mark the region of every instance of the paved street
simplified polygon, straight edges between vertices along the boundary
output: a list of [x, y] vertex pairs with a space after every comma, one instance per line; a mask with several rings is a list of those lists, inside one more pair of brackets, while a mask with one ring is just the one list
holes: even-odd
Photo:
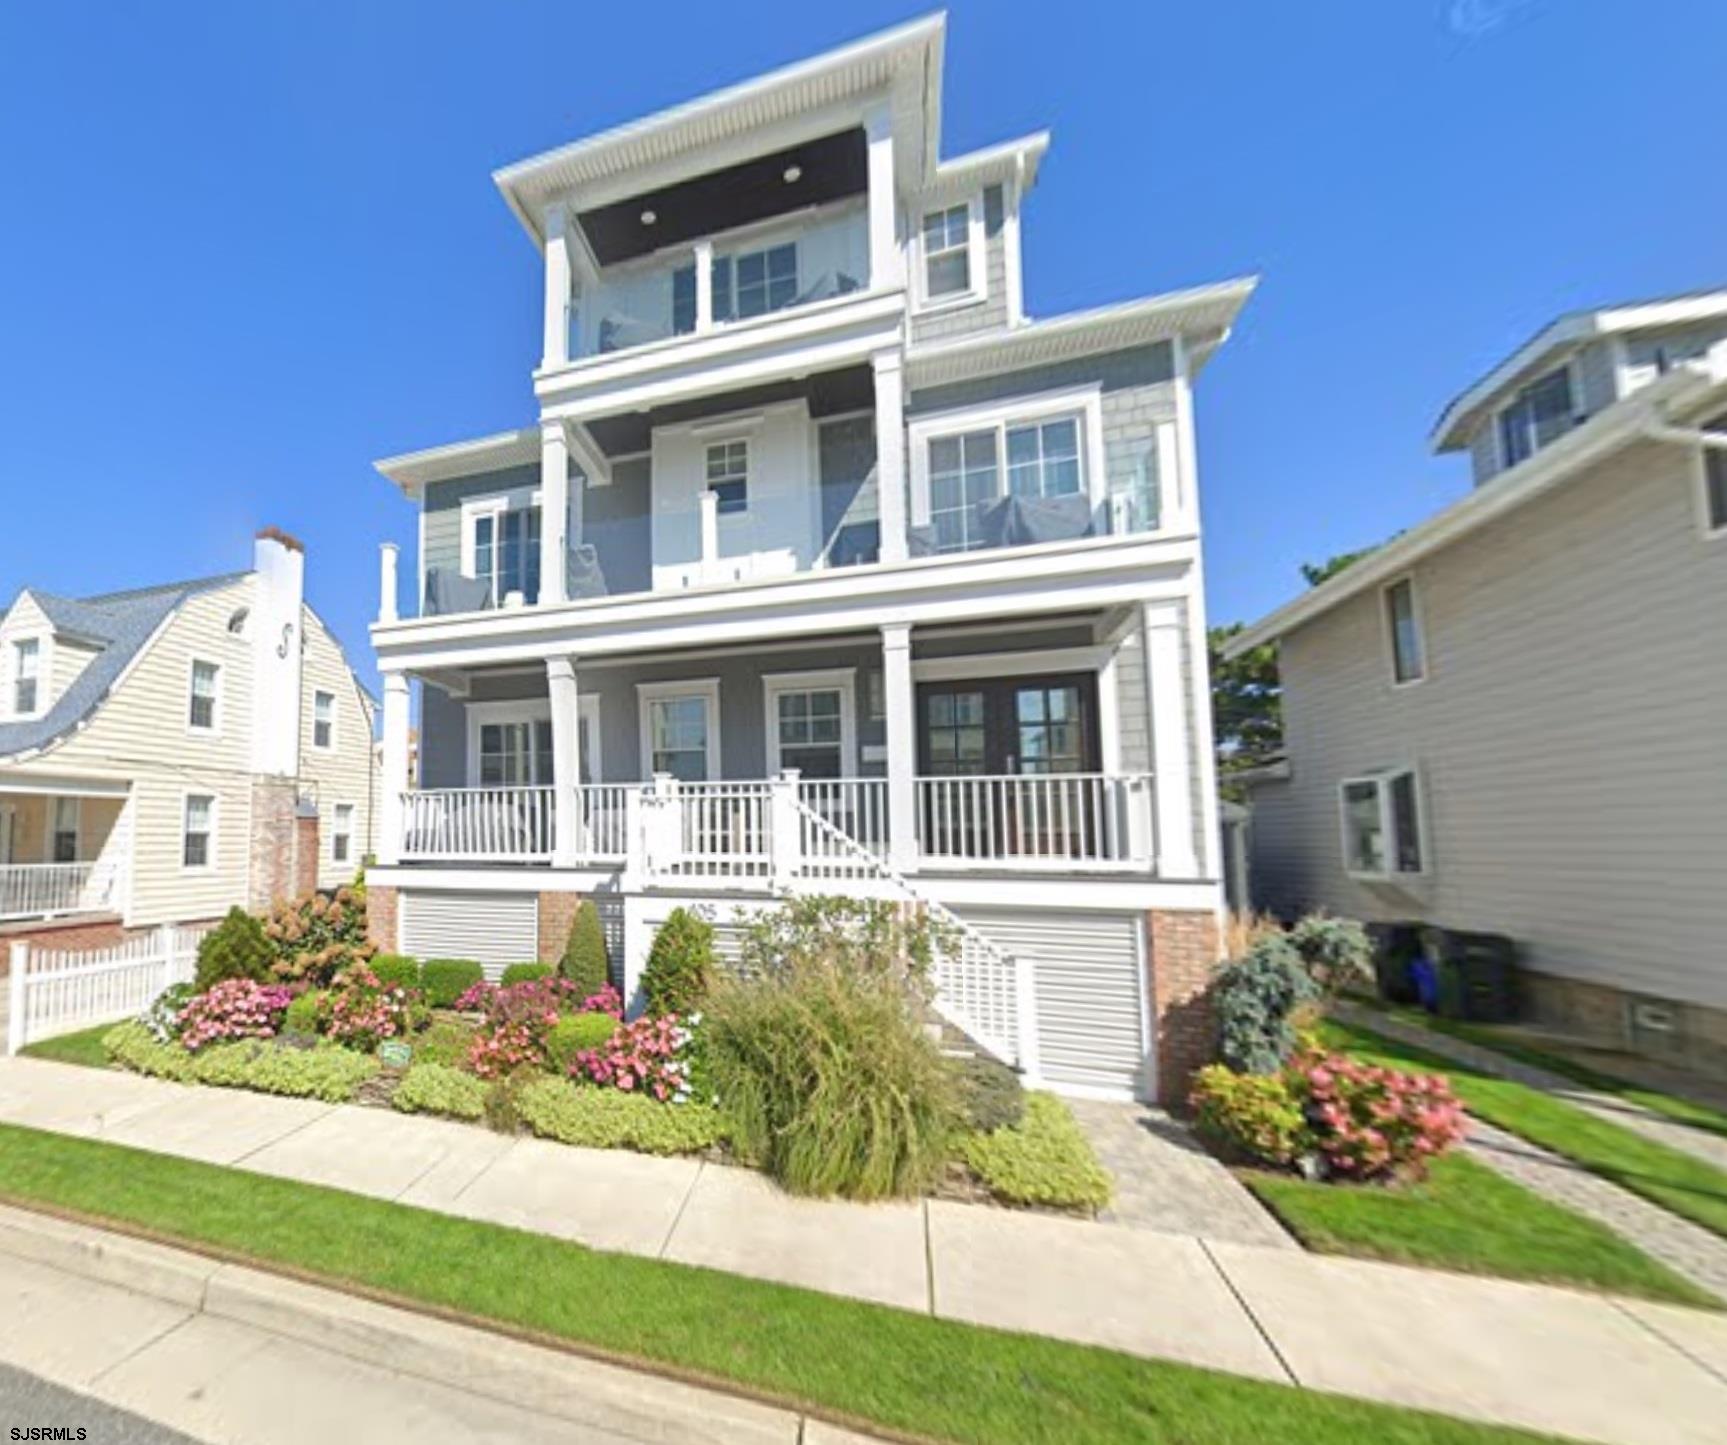
[[16, 1367], [0, 1363], [0, 1439], [29, 1438], [12, 1432], [40, 1428], [82, 1429], [88, 1445], [194, 1445], [192, 1438], [148, 1419], [114, 1407], [85, 1394], [77, 1393]]

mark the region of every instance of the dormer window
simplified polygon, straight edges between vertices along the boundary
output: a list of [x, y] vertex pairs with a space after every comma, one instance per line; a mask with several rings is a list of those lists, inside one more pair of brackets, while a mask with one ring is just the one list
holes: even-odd
[[36, 637], [16, 640], [13, 645], [13, 713], [21, 717], [33, 716], [38, 711], [40, 695], [41, 642]]
[[967, 202], [924, 214], [921, 231], [923, 298], [929, 304], [969, 297], [975, 289], [972, 250], [972, 208]]
[[1572, 428], [1575, 423], [1575, 405], [1570, 369], [1566, 367], [1552, 372], [1523, 388], [1512, 403], [1500, 412], [1498, 419], [1502, 468], [1508, 469], [1519, 464]]

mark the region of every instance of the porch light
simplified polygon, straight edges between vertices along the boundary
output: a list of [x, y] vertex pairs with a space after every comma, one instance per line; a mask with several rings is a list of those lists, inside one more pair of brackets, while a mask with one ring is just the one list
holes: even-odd
[[783, 178], [786, 184], [794, 184], [801, 179], [802, 173], [801, 165], [793, 164], [786, 167], [783, 173]]
[[645, 226], [650, 226], [656, 223], [657, 219], [657, 213], [651, 209], [644, 209], [641, 213], [640, 217], [641, 223]]

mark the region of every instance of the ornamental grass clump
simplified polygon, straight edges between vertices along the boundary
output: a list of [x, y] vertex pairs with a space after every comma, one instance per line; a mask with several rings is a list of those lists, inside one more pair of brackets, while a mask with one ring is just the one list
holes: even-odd
[[232, 978], [219, 983], [191, 999], [180, 1013], [178, 1040], [179, 1046], [193, 1053], [211, 1044], [246, 1039], [267, 1039], [277, 1034], [293, 993], [284, 986], [263, 984], [247, 978]]

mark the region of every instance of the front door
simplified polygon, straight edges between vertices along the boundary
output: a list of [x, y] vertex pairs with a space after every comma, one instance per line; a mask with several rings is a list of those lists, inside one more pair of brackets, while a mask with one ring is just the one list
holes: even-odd
[[1080, 856], [1086, 840], [1097, 835], [1095, 790], [1079, 777], [1101, 770], [1096, 674], [1074, 673], [921, 684], [919, 691], [919, 750], [920, 820], [925, 854], [970, 859]]

